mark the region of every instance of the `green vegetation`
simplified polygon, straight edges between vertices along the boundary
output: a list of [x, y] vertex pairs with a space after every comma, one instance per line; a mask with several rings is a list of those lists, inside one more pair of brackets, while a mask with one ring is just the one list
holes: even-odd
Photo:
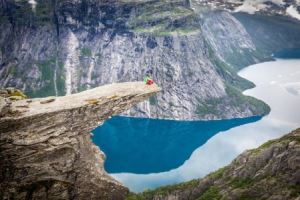
[[27, 97], [22, 91], [17, 89], [12, 89], [14, 90], [8, 90], [9, 96], [12, 97], [21, 97], [21, 99], [26, 99]]
[[57, 67], [58, 67], [57, 71], [56, 75], [57, 73], [56, 82], [58, 91], [58, 95], [60, 96], [65, 95], [65, 80], [64, 65], [63, 63], [58, 61], [58, 63]]
[[126, 198], [126, 200], [145, 200], [147, 199], [143, 196], [132, 193], [130, 193]]
[[183, 35], [196, 34], [200, 32], [200, 29], [199, 29], [195, 27], [188, 27], [184, 28], [184, 27], [172, 29], [168, 29], [162, 24], [157, 24], [152, 26], [146, 27], [136, 27], [134, 30], [134, 32], [139, 33], [145, 33], [152, 34], [152, 35], [160, 37], [178, 35]]
[[19, 74], [18, 71], [18, 69], [16, 65], [13, 65], [9, 67], [8, 73], [13, 75], [16, 76]]
[[197, 199], [198, 200], [217, 200], [222, 198], [222, 196], [219, 191], [219, 190], [216, 186], [212, 186], [207, 190], [205, 191], [203, 195], [200, 195], [202, 196]]
[[90, 48], [86, 47], [85, 47], [81, 49], [81, 56], [91, 57], [92, 55], [92, 50]]
[[[260, 147], [250, 150], [251, 153], [256, 154], [260, 153], [263, 150], [269, 147], [273, 144], [278, 143], [278, 140], [269, 140], [269, 141], [261, 145]], [[300, 136], [290, 135], [286, 135], [279, 139], [281, 142], [282, 143], [288, 143], [292, 141], [296, 141], [296, 142], [300, 143]]]
[[54, 7], [53, 9], [53, 3], [52, 5], [51, 1], [41, 1], [36, 5], [35, 14], [35, 15], [38, 25], [44, 25], [49, 24], [52, 20]]
[[162, 37], [166, 36], [179, 35], [195, 34], [200, 31], [200, 27], [197, 22], [198, 16], [194, 12], [181, 2], [173, 3], [163, 1], [153, 3], [145, 4], [137, 10], [137, 15], [131, 18], [128, 23], [128, 27], [132, 30], [137, 33], [142, 33], [151, 34], [155, 36]]
[[262, 150], [267, 148], [273, 144], [274, 144], [275, 140], [271, 140], [265, 143], [259, 147], [255, 149], [249, 151], [251, 151], [251, 153], [258, 154]]
[[147, 190], [144, 192], [137, 194], [132, 193], [125, 199], [128, 200], [144, 200], [153, 199], [154, 195], [166, 195], [173, 191], [178, 190], [185, 190], [194, 188], [199, 184], [199, 180], [193, 180], [187, 182], [161, 187], [154, 190]]
[[232, 105], [237, 107], [243, 105], [248, 105], [250, 110], [255, 114], [261, 116], [265, 114], [270, 112], [270, 107], [262, 101], [249, 96], [246, 96], [242, 94], [240, 90], [230, 85], [227, 85], [226, 89], [226, 93], [232, 98], [231, 103]]
[[42, 80], [47, 80], [45, 81], [49, 80], [49, 81], [53, 80], [54, 70], [53, 70], [55, 66], [55, 58], [50, 58], [52, 59], [41, 61], [39, 61], [36, 63], [39, 68], [40, 72], [41, 70], [42, 76]]
[[40, 60], [35, 62], [35, 63], [38, 67], [40, 72], [41, 72], [41, 76], [39, 80], [38, 81], [42, 83], [42, 87], [41, 88], [37, 90], [36, 88], [27, 88], [26, 93], [31, 97], [42, 97], [51, 96], [55, 95], [54, 80], [54, 74], [56, 66], [57, 65], [57, 69], [56, 75], [57, 75], [56, 79], [56, 83], [58, 91], [58, 95], [64, 95], [65, 93], [65, 79], [63, 71], [64, 70], [63, 65], [63, 63], [56, 61], [57, 57], [54, 56], [46, 60]]
[[41, 76], [39, 81], [43, 83], [42, 88], [38, 90], [34, 89], [36, 88], [29, 89], [25, 92], [31, 97], [45, 97], [51, 95], [51, 96], [55, 95], [54, 88], [54, 84], [53, 80], [55, 64], [55, 59], [53, 58], [50, 59], [41, 61], [37, 61], [36, 64], [38, 66], [40, 73], [41, 71]]
[[217, 179], [222, 177], [224, 173], [227, 168], [228, 167], [224, 167], [217, 170], [218, 171], [213, 172], [208, 175], [209, 178]]
[[206, 115], [210, 114], [215, 115], [219, 115], [220, 113], [220, 111], [219, 111], [217, 106], [222, 102], [222, 98], [217, 99], [216, 97], [215, 99], [211, 99], [207, 101], [206, 101], [202, 104], [197, 106], [196, 114], [200, 115], [198, 116], [202, 116], [204, 117]]
[[245, 108], [249, 108], [254, 114], [260, 116], [264, 115], [270, 111], [270, 107], [260, 100], [256, 99], [252, 97], [243, 95], [241, 91], [254, 87], [253, 83], [243, 78], [238, 76], [237, 73], [238, 68], [236, 68], [228, 64], [219, 58], [211, 47], [210, 43], [206, 41], [206, 46], [208, 49], [208, 54], [211, 61], [216, 67], [217, 71], [222, 77], [226, 82], [226, 92], [229, 97], [225, 97], [217, 99], [210, 99], [204, 102], [200, 102], [196, 112], [200, 117], [204, 117], [209, 114], [218, 116], [222, 116], [223, 111], [222, 104], [226, 103], [234, 107], [241, 108], [242, 111]]
[[237, 69], [221, 60], [215, 53], [211, 46], [209, 42], [206, 41], [206, 46], [208, 49], [209, 59], [210, 57], [211, 62], [215, 65], [218, 73], [226, 80], [228, 84], [230, 84], [239, 89], [244, 90], [254, 87], [254, 84], [251, 82], [237, 75]]
[[300, 196], [300, 185], [292, 185], [288, 186], [288, 188], [289, 192], [290, 190], [290, 196], [295, 198]]
[[251, 186], [252, 183], [253, 185], [253, 180], [249, 178], [243, 178], [245, 179], [238, 178], [233, 179], [230, 183], [230, 186], [234, 188], [245, 188]]
[[217, 98], [209, 99], [204, 102], [199, 102], [199, 104], [196, 110], [196, 114], [201, 117], [205, 117], [207, 115], [213, 115], [221, 117], [223, 116], [223, 108], [224, 104], [230, 105], [234, 107], [240, 108], [242, 110], [245, 108], [250, 109], [254, 115], [260, 116], [265, 115], [265, 114], [270, 112], [270, 110], [269, 106], [262, 101], [249, 96], [247, 96], [243, 95], [241, 90], [229, 84], [227, 84], [225, 89], [228, 96], [220, 98]]
[[243, 193], [239, 198], [239, 200], [257, 200], [260, 198], [247, 193]]
[[167, 18], [172, 20], [179, 19], [190, 14], [192, 14], [192, 11], [184, 7], [179, 6], [175, 7], [171, 7], [171, 5], [169, 10], [163, 10], [159, 8], [161, 7], [157, 7], [153, 9], [150, 9], [145, 12], [143, 12], [130, 23], [136, 23], [134, 24], [142, 23], [146, 21], [154, 21], [163, 19]]

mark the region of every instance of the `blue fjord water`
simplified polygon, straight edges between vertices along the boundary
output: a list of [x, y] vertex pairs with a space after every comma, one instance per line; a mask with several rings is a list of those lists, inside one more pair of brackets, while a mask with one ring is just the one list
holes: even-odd
[[212, 137], [221, 131], [225, 131], [234, 127], [257, 121], [262, 117], [254, 117], [238, 119], [209, 121], [185, 121], [163, 120], [139, 118], [119, 117], [113, 117], [101, 126], [94, 130], [94, 136], [93, 140], [95, 144], [99, 146], [106, 155], [105, 168], [108, 173], [116, 173], [127, 172], [137, 174], [157, 173], [171, 170], [181, 166], [190, 157], [194, 150], [205, 143]]
[[296, 48], [294, 49], [284, 49], [273, 54], [273, 55], [275, 58], [286, 59], [299, 59], [300, 57], [300, 48]]

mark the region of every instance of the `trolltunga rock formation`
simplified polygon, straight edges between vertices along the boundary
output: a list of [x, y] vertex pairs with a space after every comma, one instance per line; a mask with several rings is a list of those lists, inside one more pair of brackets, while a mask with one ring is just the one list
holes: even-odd
[[123, 112], [139, 102], [143, 101], [161, 89], [155, 85], [148, 86], [140, 82], [133, 82], [108, 85], [68, 96], [21, 100], [10, 103], [10, 111], [0, 118], [0, 199], [113, 199], [122, 199], [128, 194], [128, 189], [120, 184], [106, 173], [103, 166], [105, 156], [98, 147], [92, 143], [90, 132], [111, 116]]

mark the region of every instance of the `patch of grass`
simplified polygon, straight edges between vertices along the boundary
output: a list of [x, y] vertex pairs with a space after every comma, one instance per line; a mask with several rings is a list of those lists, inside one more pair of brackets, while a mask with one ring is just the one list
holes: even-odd
[[199, 185], [199, 180], [194, 180], [190, 181], [177, 184], [160, 187], [154, 190], [147, 190], [141, 193], [137, 194], [132, 193], [125, 199], [128, 200], [143, 200], [154, 199], [152, 198], [156, 195], [160, 195], [164, 196], [171, 193], [172, 192], [178, 190], [186, 190], [194, 188]]
[[130, 193], [126, 198], [125, 200], [146, 200], [146, 198], [144, 196], [135, 194], [136, 193]]
[[85, 47], [81, 49], [81, 55], [84, 56], [91, 57], [92, 55], [92, 50], [90, 48], [86, 47]]
[[48, 60], [39, 61], [38, 60], [37, 65], [42, 74], [42, 80], [48, 80], [52, 81], [53, 79], [55, 64], [55, 58], [52, 58]]
[[47, 2], [40, 2], [36, 5], [36, 9], [35, 14], [37, 18], [37, 20], [40, 25], [44, 25], [47, 24], [52, 21], [52, 19], [53, 9], [54, 9], [52, 4]]
[[219, 189], [215, 186], [212, 186], [202, 194], [197, 200], [218, 200], [222, 198], [222, 194], [221, 196]]
[[130, 22], [131, 25], [134, 25], [142, 23], [167, 19], [173, 20], [187, 16], [193, 14], [193, 12], [185, 7], [181, 6], [170, 6], [172, 5], [167, 6], [163, 6], [161, 7], [154, 3], [155, 4], [150, 5], [150, 3], [148, 9], [146, 6], [144, 10], [140, 12], [141, 14], [133, 18]]
[[141, 9], [137, 11], [137, 16], [132, 17], [127, 24], [129, 29], [130, 29], [134, 32], [139, 33], [152, 34], [158, 37], [162, 37], [176, 35], [180, 35], [195, 34], [200, 31], [200, 27], [198, 23], [198, 15], [194, 13], [194, 11], [183, 5], [179, 5], [178, 3], [158, 2], [160, 1], [144, 5]]
[[171, 30], [163, 30], [155, 32], [154, 33], [155, 36], [166, 37], [164, 36], [169, 36], [180, 35], [178, 36], [189, 35], [196, 34], [200, 32], [200, 29], [198, 29], [194, 27], [193, 28], [191, 27], [185, 27], [187, 28], [181, 27], [183, 28], [178, 28]]
[[245, 179], [240, 178], [236, 178], [234, 179], [230, 182], [230, 186], [234, 188], [245, 188], [251, 186], [253, 184], [253, 180], [249, 178], [243, 178]]
[[239, 200], [258, 200], [259, 198], [259, 197], [251, 195], [252, 194], [246, 193], [245, 193], [241, 194], [241, 196], [239, 198]]
[[288, 189], [290, 192], [290, 196], [294, 198], [299, 197], [300, 195], [300, 185], [290, 185], [289, 187], [288, 185]]
[[178, 36], [187, 35], [198, 34], [200, 31], [200, 29], [196, 27], [185, 27], [171, 28], [167, 28], [168, 24], [164, 24], [162, 21], [162, 23], [153, 25], [151, 26], [139, 26], [134, 28], [133, 31], [137, 33], [142, 33], [151, 34], [158, 37], [164, 37], [169, 36], [180, 35]]
[[14, 75], [14, 76], [18, 76], [18, 69], [16, 65], [13, 65], [9, 67], [9, 69], [8, 73]]
[[208, 175], [209, 178], [217, 179], [222, 177], [224, 173], [227, 168], [228, 167], [224, 167], [217, 170], [218, 171], [213, 172]]
[[271, 140], [263, 144], [259, 147], [250, 151], [255, 154], [256, 154], [260, 152], [262, 152], [260, 151], [269, 147], [276, 142], [273, 140]]
[[[42, 97], [51, 96], [55, 95], [54, 82], [54, 75], [56, 64], [56, 57], [52, 57], [46, 60], [40, 60], [35, 62], [38, 67], [40, 72], [41, 72], [41, 76], [39, 80], [38, 80], [42, 85], [40, 89], [32, 88], [27, 88], [26, 93], [31, 97]], [[64, 85], [65, 87], [64, 75], [60, 72], [63, 70], [63, 66], [58, 65], [59, 68], [57, 72], [57, 82], [56, 80], [59, 95], [63, 95], [64, 93]]]
[[278, 139], [284, 141], [290, 141], [288, 142], [295, 141], [300, 143], [300, 136], [296, 135], [292, 135], [291, 134], [283, 136], [281, 139]]

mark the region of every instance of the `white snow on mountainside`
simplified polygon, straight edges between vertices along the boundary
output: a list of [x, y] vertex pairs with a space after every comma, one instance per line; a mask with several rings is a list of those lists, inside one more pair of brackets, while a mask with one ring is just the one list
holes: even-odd
[[243, 12], [251, 14], [255, 14], [257, 12], [263, 12], [269, 14], [276, 14], [288, 16], [293, 18], [296, 19], [300, 20], [300, 0], [230, 0], [226, 1], [222, 0], [196, 0], [192, 1], [192, 5], [208, 6], [214, 9], [222, 9], [229, 10], [235, 12]]

